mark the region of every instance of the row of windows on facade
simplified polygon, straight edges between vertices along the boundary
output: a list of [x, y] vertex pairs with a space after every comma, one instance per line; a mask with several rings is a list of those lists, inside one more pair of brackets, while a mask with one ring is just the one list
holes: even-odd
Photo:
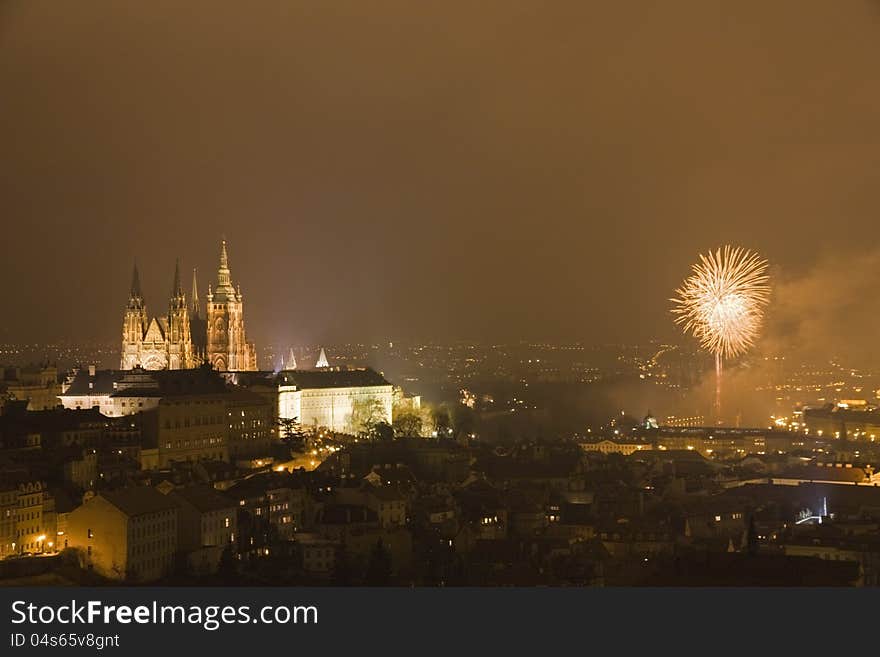
[[253, 439], [264, 439], [267, 435], [265, 431], [260, 431], [258, 432], [246, 432], [238, 436], [238, 439], [250, 440]]
[[[222, 418], [219, 416], [196, 416], [192, 424], [194, 426], [200, 426], [217, 425], [222, 423]], [[190, 418], [188, 417], [183, 419], [183, 425], [179, 418], [174, 420], [173, 427], [171, 420], [166, 418], [164, 425], [165, 430], [173, 428], [178, 429], [182, 427], [187, 428], [191, 426]]]
[[[262, 507], [257, 506], [254, 510], [254, 515], [258, 516], [262, 516]], [[270, 510], [270, 514], [277, 513], [274, 507]], [[287, 504], [284, 505], [284, 510], [287, 510]], [[281, 506], [278, 504], [278, 508], [280, 511]], [[289, 518], [291, 516], [283, 516]], [[290, 520], [286, 521], [290, 523]]]
[[169, 463], [175, 463], [192, 462], [216, 460], [221, 461], [226, 459], [226, 455], [221, 452], [201, 452], [195, 455], [191, 454], [187, 454], [178, 459], [172, 458], [167, 459]]
[[145, 543], [135, 544], [131, 544], [129, 547], [129, 553], [134, 556], [139, 556], [145, 554], [151, 554], [162, 549], [173, 549], [175, 546], [171, 538], [166, 537]]
[[169, 530], [173, 530], [175, 523], [173, 519], [168, 519], [157, 522], [153, 522], [146, 525], [133, 524], [132, 533], [133, 538], [141, 538], [155, 535]]
[[221, 437], [211, 437], [207, 438], [188, 440], [166, 441], [165, 446], [166, 449], [198, 448], [205, 447], [212, 445], [223, 445], [225, 440]]
[[[239, 415], [243, 418], [250, 416], [255, 416], [253, 415], [260, 416], [264, 414], [260, 411], [250, 410], [241, 410]], [[228, 417], [232, 417], [234, 412], [230, 409], [227, 413]]]
[[41, 549], [42, 543], [40, 542], [30, 542], [22, 544], [22, 549], [25, 551]]
[[[22, 521], [27, 520], [39, 519], [42, 515], [42, 511], [34, 511], [30, 512], [21, 513], [17, 514], [18, 519]], [[6, 510], [6, 516], [8, 517], [16, 515], [13, 510]]]
[[228, 425], [231, 430], [233, 427], [241, 429], [242, 428], [251, 428], [255, 429], [264, 425], [261, 420], [242, 420], [242, 421]]
[[17, 530], [16, 535], [20, 537], [32, 534], [40, 534], [42, 531], [40, 526], [33, 526], [29, 528], [25, 528]]
[[219, 529], [221, 524], [225, 528], [229, 528], [231, 523], [230, 517], [226, 517], [222, 518], [208, 518], [203, 521], [203, 531], [210, 531], [214, 530]]

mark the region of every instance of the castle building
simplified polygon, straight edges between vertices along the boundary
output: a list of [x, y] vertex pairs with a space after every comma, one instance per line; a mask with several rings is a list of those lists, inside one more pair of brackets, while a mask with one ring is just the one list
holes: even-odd
[[369, 416], [372, 421], [392, 422], [393, 398], [393, 387], [380, 373], [368, 368], [339, 368], [323, 367], [310, 370], [286, 370], [278, 372], [261, 371], [244, 373], [233, 373], [225, 375], [228, 382], [249, 389], [264, 396], [271, 404], [273, 416], [283, 419], [296, 419], [303, 427], [313, 429], [324, 428], [334, 432], [357, 434], [359, 419]]
[[243, 298], [240, 287], [236, 289], [232, 284], [225, 239], [221, 244], [220, 262], [216, 288], [212, 291], [210, 287], [206, 298], [207, 326], [207, 362], [218, 371], [250, 371], [258, 369], [254, 343], [247, 343], [243, 315]]
[[207, 363], [219, 371], [256, 370], [256, 351], [253, 343], [247, 343], [243, 317], [242, 293], [232, 286], [225, 240], [221, 245], [220, 263], [216, 290], [207, 292], [206, 317], [202, 318], [195, 270], [193, 270], [192, 304], [188, 305], [181, 283], [179, 265], [176, 266], [167, 316], [149, 318], [143, 297], [137, 266], [134, 267], [130, 295], [123, 322], [122, 351], [120, 369], [125, 370], [140, 368], [148, 370], [173, 369], [191, 369]]

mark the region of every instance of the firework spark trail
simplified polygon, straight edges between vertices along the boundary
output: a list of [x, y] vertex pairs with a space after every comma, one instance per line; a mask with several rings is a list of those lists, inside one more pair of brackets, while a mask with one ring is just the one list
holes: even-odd
[[764, 307], [769, 301], [770, 292], [767, 261], [748, 250], [728, 245], [700, 257], [700, 261], [692, 267], [692, 273], [676, 291], [676, 297], [672, 299], [675, 322], [699, 341], [702, 347], [714, 355], [716, 364], [716, 394], [715, 407], [716, 415], [720, 415], [721, 377], [723, 359], [740, 355], [753, 345], [762, 324]]

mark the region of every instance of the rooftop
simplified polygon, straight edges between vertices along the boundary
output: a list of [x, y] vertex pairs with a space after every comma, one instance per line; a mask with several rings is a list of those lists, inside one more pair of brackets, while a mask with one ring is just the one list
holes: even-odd
[[152, 487], [144, 486], [135, 486], [111, 491], [103, 491], [98, 494], [128, 516], [136, 516], [176, 509], [176, 503]]
[[245, 386], [259, 384], [295, 385], [298, 389], [307, 389], [386, 386], [391, 385], [382, 375], [370, 368], [346, 369], [331, 368], [316, 370], [293, 370], [277, 372], [262, 371], [258, 372], [241, 372], [234, 375], [235, 382]]
[[209, 485], [199, 485], [195, 486], [189, 486], [173, 490], [167, 495], [173, 499], [179, 499], [184, 501], [194, 507], [201, 512], [217, 511], [236, 507], [236, 503], [230, 498]]

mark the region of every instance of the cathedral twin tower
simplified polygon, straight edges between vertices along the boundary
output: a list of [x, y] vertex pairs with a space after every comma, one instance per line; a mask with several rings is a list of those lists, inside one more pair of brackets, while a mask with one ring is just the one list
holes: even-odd
[[257, 370], [256, 347], [246, 340], [241, 289], [233, 287], [225, 240], [222, 241], [216, 289], [208, 288], [204, 319], [202, 318], [194, 269], [191, 305], [187, 305], [180, 278], [179, 264], [176, 265], [168, 316], [148, 318], [141, 290], [138, 269], [134, 267], [130, 296], [124, 317], [122, 343], [121, 369], [128, 370], [138, 367], [150, 370], [195, 368], [205, 363], [220, 371]]

